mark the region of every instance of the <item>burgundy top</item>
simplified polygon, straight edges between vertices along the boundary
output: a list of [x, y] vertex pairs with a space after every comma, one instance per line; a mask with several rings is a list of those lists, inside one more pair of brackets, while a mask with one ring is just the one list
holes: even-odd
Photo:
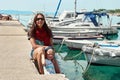
[[37, 28], [36, 32], [35, 33], [35, 39], [43, 42], [45, 46], [51, 46], [50, 38], [44, 27], [40, 28]]

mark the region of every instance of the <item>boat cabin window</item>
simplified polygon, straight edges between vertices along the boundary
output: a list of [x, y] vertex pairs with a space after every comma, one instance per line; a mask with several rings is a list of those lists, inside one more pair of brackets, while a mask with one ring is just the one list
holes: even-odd
[[53, 20], [51, 21], [58, 22], [59, 22], [59, 20]]
[[66, 18], [70, 18], [74, 17], [74, 14], [68, 14], [67, 13]]

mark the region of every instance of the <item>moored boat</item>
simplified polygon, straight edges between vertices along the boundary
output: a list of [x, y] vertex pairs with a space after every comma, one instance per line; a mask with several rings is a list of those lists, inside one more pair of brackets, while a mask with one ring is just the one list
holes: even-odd
[[89, 63], [99, 64], [106, 65], [120, 66], [120, 42], [115, 42], [117, 43], [113, 42], [108, 42], [110, 43], [106, 43], [98, 44], [100, 43], [95, 43], [95, 45], [84, 45], [82, 48], [83, 51]]
[[[105, 37], [102, 35], [96, 35], [98, 36], [90, 35], [83, 35], [81, 36], [53, 36], [53, 41], [56, 45], [57, 42], [57, 44], [61, 43], [65, 40], [94, 40], [103, 39]], [[65, 42], [64, 41], [64, 43], [65, 43]]]
[[66, 39], [64, 42], [68, 48], [69, 47], [71, 49], [83, 49], [81, 48], [85, 45], [94, 45], [95, 43], [104, 44], [112, 44], [110, 43], [115, 44], [120, 44], [120, 40], [103, 40], [99, 38], [97, 39], [94, 40], [94, 39], [89, 40], [91, 39], [87, 40], [83, 39], [85, 40], [74, 40]]
[[[72, 22], [68, 25], [61, 25], [51, 26], [51, 29], [54, 31], [67, 31], [65, 32], [71, 31], [75, 31], [80, 32], [86, 30], [92, 31], [90, 30], [94, 31], [93, 30], [102, 34], [117, 34], [118, 32], [117, 28], [113, 27], [111, 27], [111, 23], [109, 22], [108, 21], [109, 25], [108, 23], [107, 25], [102, 22], [101, 23], [98, 19], [97, 21], [97, 17], [99, 19], [101, 19], [102, 16], [107, 16], [107, 19], [109, 19], [109, 15], [107, 13], [103, 12], [104, 13], [98, 12], [100, 13], [90, 12], [85, 12], [83, 13], [85, 17], [84, 19], [83, 17], [83, 19], [76, 22]], [[65, 21], [67, 22], [64, 22], [64, 24], [68, 24], [70, 22]], [[80, 14], [82, 13], [77, 13]]]

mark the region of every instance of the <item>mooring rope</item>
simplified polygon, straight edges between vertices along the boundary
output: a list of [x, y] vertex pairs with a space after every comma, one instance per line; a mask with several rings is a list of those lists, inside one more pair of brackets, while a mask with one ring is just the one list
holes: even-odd
[[[64, 57], [59, 53], [65, 41], [66, 39], [67, 41], [67, 37], [63, 38], [63, 39], [59, 48], [57, 52], [61, 58], [63, 61], [64, 59]], [[79, 51], [81, 52], [76, 55], [69, 58], [70, 59], [72, 59], [79, 56], [83, 53], [83, 51]], [[84, 73], [84, 71], [85, 71], [83, 66], [78, 62], [76, 63], [80, 66]]]
[[58, 50], [58, 52], [57, 50], [58, 54], [61, 49], [66, 39], [67, 40], [69, 38], [65, 37], [64, 37], [61, 43], [61, 45]]
[[59, 48], [57, 52], [63, 61], [64, 57], [59, 53], [64, 43], [67, 38], [68, 37], [64, 37]]
[[[94, 48], [92, 54], [92, 55], [88, 64], [84, 72], [82, 73], [85, 74], [87, 72], [90, 67], [90, 66], [92, 62], [93, 57], [95, 53]], [[86, 60], [88, 60], [86, 56], [85, 55]], [[97, 47], [92, 47], [95, 48]], [[86, 54], [85, 52], [84, 55]]]

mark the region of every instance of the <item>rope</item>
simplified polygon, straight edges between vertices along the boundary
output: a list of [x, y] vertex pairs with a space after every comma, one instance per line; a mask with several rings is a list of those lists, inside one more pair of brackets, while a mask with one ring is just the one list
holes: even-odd
[[76, 60], [76, 63], [80, 66], [83, 71], [84, 71], [84, 67], [78, 62]]
[[[94, 49], [93, 50], [92, 55], [90, 60], [84, 72], [82, 73], [85, 74], [87, 72], [90, 66], [90, 65], [92, 62], [93, 57], [95, 52], [94, 53]], [[86, 60], [88, 60], [86, 56], [85, 56]], [[95, 48], [96, 47], [92, 47], [94, 48]], [[83, 54], [85, 55], [85, 53]]]
[[72, 57], [71, 57], [67, 59], [72, 59], [82, 54], [82, 50], [80, 53]]
[[[67, 38], [68, 37], [66, 37], [62, 40], [61, 45], [59, 48], [57, 53], [58, 53], [62, 60], [64, 60], [64, 58], [59, 52], [61, 49], [64, 43]], [[69, 58], [70, 59], [72, 59], [76, 57], [81, 55], [83, 52], [82, 50], [80, 53], [74, 56]], [[83, 66], [78, 62], [76, 61], [77, 64], [82, 68], [83, 72], [85, 71]]]
[[68, 37], [64, 37], [59, 48], [57, 52], [63, 61], [64, 57], [61, 57], [63, 56], [59, 53], [64, 43], [64, 42], [67, 38]]

